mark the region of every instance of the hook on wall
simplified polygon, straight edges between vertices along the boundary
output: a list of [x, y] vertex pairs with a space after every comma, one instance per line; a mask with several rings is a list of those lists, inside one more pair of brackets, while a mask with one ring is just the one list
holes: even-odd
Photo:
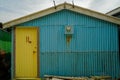
[[53, 2], [55, 9], [57, 8], [56, 5], [55, 0], [53, 0]]
[[66, 0], [64, 3], [64, 10], [66, 7]]
[[73, 7], [74, 9], [74, 1], [72, 0]]

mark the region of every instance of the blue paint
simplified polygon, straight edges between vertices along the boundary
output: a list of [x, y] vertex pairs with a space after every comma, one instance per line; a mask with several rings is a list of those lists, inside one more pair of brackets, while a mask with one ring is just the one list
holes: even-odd
[[[40, 77], [42, 77], [45, 75], [54, 75], [73, 76], [82, 76], [101, 75], [109, 75], [113, 77], [111, 78], [119, 77], [120, 73], [119, 57], [118, 42], [118, 31], [117, 24], [115, 24], [105, 21], [95, 18], [81, 14], [67, 10], [63, 10], [34, 20], [29, 21], [19, 25], [17, 26], [36, 26], [40, 27], [40, 73]], [[66, 42], [65, 30], [65, 26], [69, 26], [68, 25], [72, 26], [74, 29], [74, 33], [70, 42], [68, 46]]]

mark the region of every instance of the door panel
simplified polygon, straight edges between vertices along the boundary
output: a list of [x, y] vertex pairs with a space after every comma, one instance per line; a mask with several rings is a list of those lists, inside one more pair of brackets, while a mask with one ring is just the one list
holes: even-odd
[[37, 65], [37, 58], [38, 48], [37, 50], [38, 46], [37, 44], [38, 40], [37, 42], [38, 38], [37, 40], [38, 34], [38, 28], [19, 28], [19, 27], [15, 29], [15, 49], [16, 47], [15, 52], [15, 77], [26, 78], [31, 78], [29, 77], [33, 78], [37, 77], [37, 68], [38, 70]]

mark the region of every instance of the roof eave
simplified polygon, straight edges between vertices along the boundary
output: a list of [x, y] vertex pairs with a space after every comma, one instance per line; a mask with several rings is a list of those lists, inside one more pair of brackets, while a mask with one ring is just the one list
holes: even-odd
[[40, 11], [26, 16], [16, 19], [13, 20], [5, 23], [3, 24], [3, 28], [8, 28], [14, 26], [18, 24], [23, 23], [27, 21], [29, 21], [37, 18], [40, 17], [53, 13], [59, 11], [63, 9], [63, 7], [62, 4], [58, 5], [56, 9], [54, 8], [56, 7], [53, 7]]
[[115, 9], [113, 9], [113, 10], [106, 13], [107, 15], [111, 15], [111, 16], [115, 14], [120, 12], [120, 7], [119, 7]]
[[112, 23], [114, 23], [120, 25], [120, 19], [118, 18], [117, 18], [104, 14], [94, 11], [87, 9], [77, 6], [72, 7], [74, 6], [68, 3], [63, 3], [65, 4], [60, 4], [56, 6], [56, 10], [55, 7], [53, 7], [37, 12], [26, 16], [10, 21], [3, 24], [3, 28], [8, 28], [14, 26], [18, 24], [23, 23], [27, 21], [29, 21], [35, 19], [39, 17], [45, 16], [52, 13], [65, 9], [66, 9], [76, 12], [87, 15], [93, 17], [103, 20], [108, 21]]

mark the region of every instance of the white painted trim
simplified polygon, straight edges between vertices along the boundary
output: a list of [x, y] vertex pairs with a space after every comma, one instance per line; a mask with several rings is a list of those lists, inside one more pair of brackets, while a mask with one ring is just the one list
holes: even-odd
[[111, 16], [115, 14], [120, 12], [120, 7], [119, 7], [115, 9], [105, 14], [110, 15], [111, 15]]
[[76, 12], [87, 15], [93, 17], [103, 20], [114, 23], [120, 25], [120, 19], [118, 18], [117, 18], [104, 14], [98, 12], [83, 8], [78, 6], [74, 6], [74, 9], [72, 4], [64, 3], [63, 4], [57, 5], [55, 10], [55, 7], [48, 8], [48, 9], [37, 12], [23, 17], [10, 21], [3, 24], [3, 28], [7, 28], [12, 27], [15, 25], [25, 22], [35, 19], [39, 17], [40, 17], [53, 13], [61, 10], [66, 9]]

